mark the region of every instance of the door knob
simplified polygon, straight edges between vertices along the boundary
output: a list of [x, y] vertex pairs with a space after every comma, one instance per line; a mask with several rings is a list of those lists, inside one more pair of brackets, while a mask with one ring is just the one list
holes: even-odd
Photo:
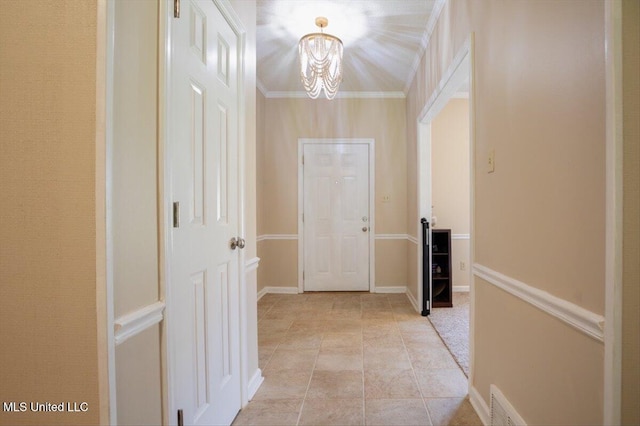
[[245, 240], [242, 238], [237, 238], [235, 237], [230, 240], [230, 247], [233, 251], [234, 250], [237, 248], [243, 249], [245, 246]]
[[367, 228], [366, 226], [362, 228], [363, 233], [364, 232], [367, 232], [368, 230], [368, 226]]

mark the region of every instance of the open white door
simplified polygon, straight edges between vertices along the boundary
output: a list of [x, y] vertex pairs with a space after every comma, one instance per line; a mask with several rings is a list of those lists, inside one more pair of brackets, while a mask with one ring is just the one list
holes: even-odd
[[230, 247], [230, 241], [238, 237], [239, 227], [238, 194], [238, 84], [239, 44], [238, 37], [226, 20], [217, 2], [211, 0], [183, 1], [179, 18], [172, 18], [170, 25], [171, 52], [168, 115], [167, 163], [170, 175], [170, 194], [174, 207], [174, 224], [170, 234], [168, 296], [167, 309], [170, 416], [168, 422], [198, 425], [230, 424], [241, 407], [239, 281], [239, 249]]
[[369, 277], [369, 254], [371, 225], [369, 207], [369, 144], [350, 144], [328, 143], [315, 144], [305, 143], [303, 147], [304, 193], [303, 209], [304, 223], [304, 291], [368, 291], [370, 287]]

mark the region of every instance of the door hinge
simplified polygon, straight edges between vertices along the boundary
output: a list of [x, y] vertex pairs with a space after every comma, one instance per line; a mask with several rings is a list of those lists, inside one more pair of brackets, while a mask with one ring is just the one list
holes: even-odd
[[180, 0], [174, 0], [174, 18], [180, 18]]
[[304, 282], [305, 279], [305, 271], [302, 271], [302, 273], [303, 277], [302, 278]]
[[304, 212], [302, 215], [302, 221], [304, 224]]
[[179, 409], [177, 413], [177, 425], [180, 426], [184, 426], [184, 422], [183, 411], [182, 409]]
[[179, 220], [179, 215], [180, 211], [179, 202], [173, 202], [173, 207], [172, 211], [173, 219], [172, 217], [173, 227], [178, 229], [180, 225]]
[[302, 157], [302, 165], [304, 165], [304, 154]]

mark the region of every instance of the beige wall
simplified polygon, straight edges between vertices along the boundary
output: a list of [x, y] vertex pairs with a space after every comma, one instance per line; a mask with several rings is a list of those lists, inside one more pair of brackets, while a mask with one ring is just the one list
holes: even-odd
[[22, 2], [18, 5], [3, 4], [0, 10], [0, 163], [0, 194], [4, 211], [0, 219], [0, 376], [0, 392], [3, 401], [87, 402], [90, 410], [85, 413], [31, 412], [9, 414], [0, 409], [0, 424], [96, 424], [101, 417], [99, 402], [96, 300], [96, 63], [97, 7], [95, 2], [43, 0]]
[[[450, 229], [452, 234], [459, 234], [468, 235], [470, 231], [470, 194], [469, 185], [470, 181], [469, 144], [469, 112], [468, 99], [452, 99], [434, 119], [431, 125], [431, 156], [432, 196], [433, 214], [438, 218], [433, 228]], [[470, 264], [469, 239], [452, 239], [452, 258], [453, 286], [469, 286], [470, 280]], [[461, 269], [460, 262], [465, 264], [464, 270]]]
[[640, 103], [640, 3], [634, 0], [624, 0], [622, 9], [623, 43], [623, 138], [624, 149], [623, 180], [624, 195], [623, 224], [624, 228], [623, 245], [623, 310], [622, 396], [622, 423], [626, 425], [635, 425], [640, 424], [640, 354]]
[[[470, 33], [475, 33], [475, 148], [474, 261], [597, 314], [604, 314], [604, 158], [605, 147], [604, 2], [468, 1], [446, 2], [407, 98], [408, 159], [416, 158], [416, 118]], [[472, 361], [476, 374], [471, 384], [488, 404], [489, 384], [496, 383], [528, 423], [570, 423], [580, 419], [592, 424], [603, 422], [603, 343], [526, 307], [519, 299], [482, 282], [475, 300], [475, 350]], [[415, 162], [407, 161], [409, 194], [416, 193]], [[485, 165], [489, 150], [495, 150], [495, 173], [487, 174]], [[414, 198], [409, 196], [408, 224], [417, 220]], [[548, 374], [550, 367], [543, 362], [549, 352], [553, 354], [553, 370], [563, 374]], [[511, 348], [528, 348], [526, 356], [514, 357]], [[541, 409], [551, 393], [556, 399]], [[576, 354], [587, 354], [584, 360], [576, 361]], [[534, 375], [538, 386], [528, 386]]]
[[[263, 100], [263, 135], [259, 138], [258, 153], [258, 188], [260, 204], [258, 234], [297, 234], [298, 138], [373, 138], [375, 142], [375, 213], [376, 217], [375, 232], [379, 234], [406, 234], [406, 196], [405, 99], [335, 99], [331, 101], [294, 98], [290, 99], [278, 99], [268, 98]], [[297, 287], [297, 240], [272, 240], [268, 239], [260, 242], [259, 255], [262, 260], [259, 274], [260, 286]], [[376, 286], [391, 286], [406, 285], [406, 239], [392, 240], [377, 240], [376, 245]], [[382, 195], [390, 195], [390, 202], [382, 203]], [[397, 261], [378, 262], [391, 257]]]
[[[153, 1], [114, 2], [113, 116], [112, 165], [112, 210], [114, 316], [116, 318], [159, 301], [159, 275], [158, 180], [158, 140], [157, 133], [158, 77], [158, 3]], [[115, 360], [117, 423], [122, 424], [159, 423], [162, 417], [161, 374], [160, 362], [161, 347], [159, 326], [154, 326], [115, 347]]]

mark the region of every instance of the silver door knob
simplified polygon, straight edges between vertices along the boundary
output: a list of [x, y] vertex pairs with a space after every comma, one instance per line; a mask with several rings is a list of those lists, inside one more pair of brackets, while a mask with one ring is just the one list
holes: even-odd
[[368, 230], [368, 226], [367, 228], [366, 226], [362, 228], [363, 233], [364, 232], [367, 232]]
[[243, 249], [245, 246], [245, 240], [241, 238], [238, 237], [238, 238], [235, 237], [230, 240], [230, 247], [233, 251], [234, 250], [237, 248]]

